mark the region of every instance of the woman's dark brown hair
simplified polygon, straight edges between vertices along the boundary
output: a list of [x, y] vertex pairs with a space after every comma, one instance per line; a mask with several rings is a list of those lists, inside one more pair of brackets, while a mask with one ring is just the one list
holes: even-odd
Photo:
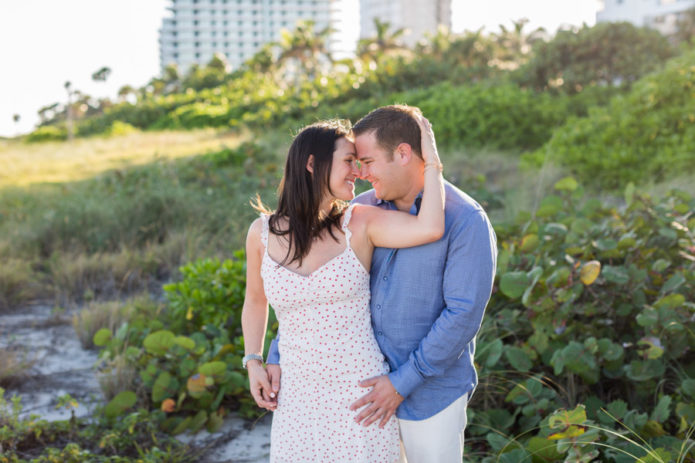
[[[286, 237], [288, 244], [288, 251], [282, 263], [285, 264], [297, 261], [300, 266], [304, 257], [309, 253], [312, 241], [327, 229], [331, 236], [337, 241], [334, 230], [340, 228], [340, 221], [346, 205], [341, 201], [334, 201], [328, 214], [321, 214], [319, 208], [326, 192], [331, 192], [329, 182], [334, 153], [337, 140], [350, 134], [349, 122], [337, 120], [314, 123], [302, 129], [295, 137], [288, 151], [284, 174], [278, 189], [278, 207], [269, 217], [269, 229], [273, 234]], [[261, 212], [269, 213], [258, 198], [254, 207]], [[313, 174], [306, 169], [310, 155], [313, 155]]]

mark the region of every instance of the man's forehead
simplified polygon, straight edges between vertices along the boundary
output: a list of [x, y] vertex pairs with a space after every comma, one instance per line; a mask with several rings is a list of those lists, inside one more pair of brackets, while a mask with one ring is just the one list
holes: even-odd
[[373, 130], [360, 134], [355, 137], [355, 146], [358, 159], [371, 158], [379, 155], [379, 153], [384, 149], [377, 143], [375, 130]]

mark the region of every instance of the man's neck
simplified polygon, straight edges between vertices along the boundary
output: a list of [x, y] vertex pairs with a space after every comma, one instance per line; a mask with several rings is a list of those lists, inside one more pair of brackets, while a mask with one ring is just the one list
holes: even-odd
[[406, 194], [398, 198], [391, 200], [398, 210], [405, 212], [409, 212], [417, 197], [423, 190], [424, 186], [424, 179], [420, 179], [419, 181], [413, 182], [411, 183], [412, 187]]

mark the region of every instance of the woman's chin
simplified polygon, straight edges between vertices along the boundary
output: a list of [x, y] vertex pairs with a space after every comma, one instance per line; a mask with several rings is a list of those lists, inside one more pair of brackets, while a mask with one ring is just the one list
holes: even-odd
[[345, 192], [343, 195], [342, 193], [338, 199], [349, 202], [355, 198], [355, 194], [354, 190], [353, 191]]

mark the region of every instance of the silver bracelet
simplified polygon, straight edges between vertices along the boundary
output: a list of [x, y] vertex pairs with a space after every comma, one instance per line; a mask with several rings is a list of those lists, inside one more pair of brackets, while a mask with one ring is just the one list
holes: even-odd
[[253, 360], [259, 360], [262, 364], [263, 362], [263, 358], [261, 355], [257, 354], [246, 354], [242, 359], [242, 365], [243, 369], [246, 369], [248, 361]]

